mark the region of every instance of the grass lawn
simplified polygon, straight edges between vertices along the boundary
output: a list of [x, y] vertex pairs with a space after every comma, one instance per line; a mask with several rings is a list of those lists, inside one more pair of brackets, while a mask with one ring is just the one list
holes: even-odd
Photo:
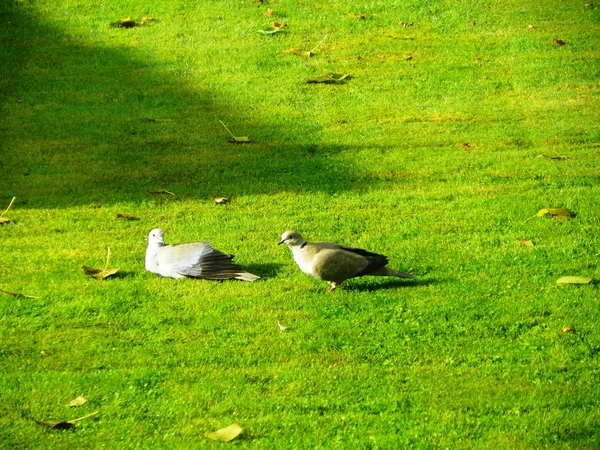
[[[516, 1], [385, 1], [225, 0], [144, 2], [137, 0], [6, 0], [0, 4], [0, 213], [17, 197], [0, 229], [0, 448], [133, 448], [372, 448], [591, 449], [600, 447], [600, 271], [600, 8], [580, 0]], [[354, 279], [330, 294], [327, 284], [300, 273], [286, 247], [276, 245], [282, 233], [293, 228], [310, 241], [332, 241], [386, 254], [392, 268], [416, 274], [417, 281], [372, 277]], [[163, 228], [168, 243], [208, 240], [261, 279], [254, 283], [165, 279], [144, 271], [145, 237], [154, 228]], [[104, 267], [107, 246], [118, 276], [99, 281], [85, 276], [80, 266]], [[245, 431], [228, 445], [209, 440], [204, 434], [238, 422]], [[98, 412], [63, 431], [37, 424], [34, 420], [71, 420]], [[567, 208], [574, 213], [566, 220], [533, 216], [543, 208]], [[307, 84], [302, 81], [329, 73], [349, 75], [338, 84]], [[157, 19], [133, 28], [110, 27], [112, 22], [125, 17]], [[556, 286], [557, 278], [570, 275], [593, 277], [589, 284]], [[251, 144], [233, 144], [221, 121], [237, 136], [249, 136]], [[275, 34], [262, 35], [272, 22], [287, 24]], [[71, 409], [67, 404], [82, 393], [88, 403]], [[311, 50], [310, 59], [287, 50]], [[137, 221], [117, 219], [118, 214], [136, 215]], [[217, 195], [231, 199], [225, 205], [215, 205]]]

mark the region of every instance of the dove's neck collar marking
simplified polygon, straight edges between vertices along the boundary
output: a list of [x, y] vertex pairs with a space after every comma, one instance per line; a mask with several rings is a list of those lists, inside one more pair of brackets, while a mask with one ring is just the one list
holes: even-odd
[[305, 241], [306, 242], [303, 242], [300, 246], [301, 250], [302, 249], [309, 243]]

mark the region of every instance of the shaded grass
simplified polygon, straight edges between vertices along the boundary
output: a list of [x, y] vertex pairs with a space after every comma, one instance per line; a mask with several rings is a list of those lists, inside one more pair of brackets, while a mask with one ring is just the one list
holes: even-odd
[[[67, 0], [49, 3], [12, 2], [0, 8], [2, 124], [0, 199], [19, 198], [1, 229], [4, 263], [0, 268], [1, 289], [39, 296], [39, 300], [0, 296], [1, 359], [0, 440], [15, 448], [90, 446], [182, 448], [211, 446], [202, 433], [239, 421], [247, 432], [233, 445], [261, 448], [387, 448], [402, 447], [501, 448], [594, 448], [598, 443], [598, 285], [554, 287], [560, 275], [598, 275], [598, 12], [576, 2], [548, 2], [526, 7], [517, 2], [434, 2], [309, 3], [171, 2], [148, 6], [125, 0], [101, 6]], [[335, 295], [325, 295], [326, 286], [298, 272], [287, 250], [276, 246], [280, 233], [291, 227], [313, 240], [330, 240], [384, 252], [393, 267], [419, 275], [416, 283], [374, 278], [352, 280]], [[263, 279], [256, 283], [216, 283], [161, 279], [143, 271], [144, 236], [159, 225], [170, 243], [207, 239]], [[75, 418], [95, 410], [102, 414], [77, 424], [76, 432], [59, 433], [39, 427], [30, 418]], [[81, 265], [102, 267], [107, 245], [122, 276], [101, 282], [83, 277]], [[302, 79], [329, 71], [351, 73], [351, 80], [336, 86], [302, 85]], [[266, 38], [255, 33], [271, 21], [262, 14], [268, 6], [288, 25], [285, 34]], [[563, 223], [544, 218], [523, 222], [543, 207], [574, 209], [576, 218]], [[128, 30], [107, 28], [118, 17], [157, 16], [157, 24]], [[327, 35], [315, 58], [305, 60], [282, 52], [289, 47], [310, 48]], [[232, 146], [218, 120], [256, 143]], [[82, 392], [90, 402], [79, 411], [63, 406]], [[572, 159], [554, 162], [536, 156], [552, 149]], [[214, 195], [230, 196], [232, 201], [221, 208], [211, 203]], [[136, 214], [138, 222], [116, 221], [117, 213]], [[522, 237], [534, 240], [534, 249], [517, 245]], [[346, 17], [348, 12], [367, 14], [363, 22]], [[177, 196], [149, 194], [166, 188]], [[568, 42], [563, 48], [552, 43], [557, 37]], [[575, 326], [576, 333], [560, 332], [567, 325]]]

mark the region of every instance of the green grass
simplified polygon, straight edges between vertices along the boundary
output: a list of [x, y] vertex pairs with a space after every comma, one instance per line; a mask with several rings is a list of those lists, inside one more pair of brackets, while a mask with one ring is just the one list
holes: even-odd
[[[600, 347], [598, 285], [553, 287], [561, 275], [589, 275], [599, 280], [600, 224], [600, 7], [587, 8], [584, 0], [536, 2], [428, 1], [313, 2], [297, 1], [110, 2], [6, 0], [0, 8], [0, 211], [17, 198], [1, 231], [0, 289], [40, 297], [18, 298], [0, 294], [0, 440], [2, 448], [219, 448], [203, 434], [238, 421], [246, 431], [229, 445], [246, 448], [596, 448], [600, 446]], [[351, 280], [335, 292], [298, 271], [288, 249], [276, 245], [283, 230], [298, 229], [308, 240], [329, 240], [387, 254], [391, 267], [418, 275], [416, 283], [371, 277]], [[151, 228], [163, 227], [168, 243], [208, 240], [262, 279], [254, 283], [162, 279], [144, 271], [145, 236]], [[106, 247], [112, 248], [111, 267], [120, 267], [120, 276], [100, 282], [84, 276], [80, 266], [103, 267]], [[67, 420], [98, 412], [69, 432], [38, 426], [32, 419]], [[576, 215], [565, 223], [547, 218], [526, 219], [546, 207], [569, 207]], [[349, 79], [338, 85], [307, 85], [302, 80], [328, 72], [349, 73]], [[110, 22], [126, 17], [157, 17], [158, 22], [132, 29], [109, 28]], [[237, 135], [250, 136], [252, 145], [232, 145], [220, 119]], [[310, 49], [327, 36], [310, 60], [284, 52], [290, 48]], [[259, 35], [273, 20], [288, 24], [279, 35]], [[89, 402], [74, 410], [64, 405], [82, 393]], [[550, 160], [537, 155], [555, 151], [571, 159]], [[230, 196], [228, 205], [214, 206], [214, 196]], [[118, 213], [134, 214], [140, 221], [116, 220]], [[518, 245], [518, 239], [533, 239], [533, 248]], [[365, 14], [365, 20], [352, 20], [347, 13]], [[164, 188], [176, 196], [149, 193]]]

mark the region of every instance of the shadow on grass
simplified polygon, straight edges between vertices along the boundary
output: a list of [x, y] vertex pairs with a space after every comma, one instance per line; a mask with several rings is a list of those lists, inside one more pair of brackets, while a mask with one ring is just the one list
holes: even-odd
[[412, 280], [390, 279], [390, 280], [377, 283], [370, 281], [368, 283], [360, 284], [359, 283], [353, 284], [344, 283], [344, 289], [361, 292], [371, 292], [381, 290], [420, 287], [433, 285], [445, 282], [442, 280], [431, 279], [423, 280]]
[[[113, 29], [95, 45], [92, 37], [76, 40], [59, 29], [43, 23], [33, 7], [17, 1], [0, 7], [0, 36], [2, 121], [0, 128], [2, 138], [0, 200], [18, 196], [20, 207], [51, 208], [123, 201], [146, 202], [156, 198], [152, 191], [167, 190], [176, 194], [178, 199], [275, 193], [281, 191], [316, 191], [333, 192], [350, 189], [352, 168], [342, 166], [333, 157], [344, 149], [339, 147], [305, 143], [317, 128], [309, 117], [303, 122], [290, 125], [291, 130], [277, 129], [259, 114], [251, 114], [247, 106], [229, 103], [223, 93], [190, 87], [183, 75], [177, 73], [179, 65], [143, 56], [150, 49], [134, 46], [138, 40], [148, 42], [159, 25], [132, 30]], [[225, 120], [236, 134], [249, 134], [255, 143], [241, 145], [228, 142], [229, 136], [219, 122]], [[109, 45], [110, 39], [125, 43], [121, 46]]]
[[276, 278], [281, 267], [285, 267], [283, 264], [269, 263], [263, 264], [242, 264], [242, 268], [247, 271], [258, 276], [263, 280], [272, 278]]

